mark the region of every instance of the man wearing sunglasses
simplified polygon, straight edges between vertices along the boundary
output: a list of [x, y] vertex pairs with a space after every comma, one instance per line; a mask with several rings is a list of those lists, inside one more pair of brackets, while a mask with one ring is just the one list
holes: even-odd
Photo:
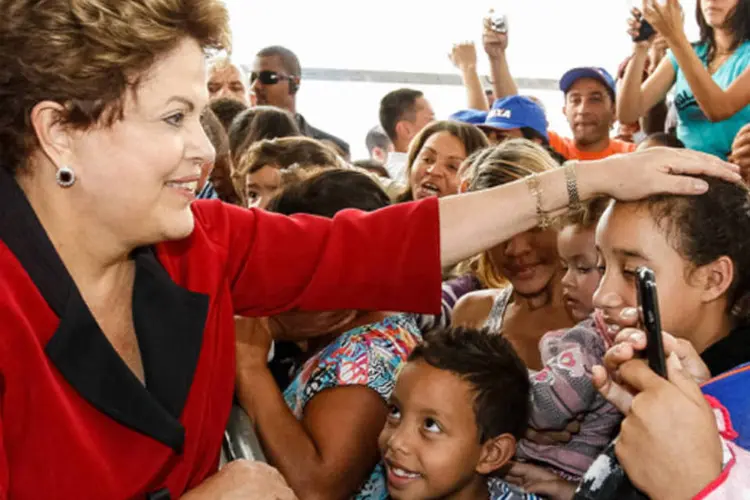
[[296, 112], [296, 96], [300, 86], [301, 78], [301, 67], [297, 57], [291, 50], [278, 46], [271, 46], [262, 50], [256, 55], [250, 79], [251, 90], [256, 96], [258, 105], [269, 105], [288, 110], [295, 115], [297, 123], [303, 135], [322, 141], [330, 141], [348, 157], [350, 152], [349, 144], [338, 138], [309, 125], [302, 115]]

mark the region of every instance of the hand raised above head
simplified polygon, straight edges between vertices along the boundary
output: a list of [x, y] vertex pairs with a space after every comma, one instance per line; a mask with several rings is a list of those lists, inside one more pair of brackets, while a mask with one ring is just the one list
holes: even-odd
[[489, 57], [498, 57], [504, 55], [509, 43], [509, 39], [508, 32], [502, 33], [495, 31], [492, 27], [492, 23], [490, 18], [485, 18], [483, 24], [483, 44], [485, 51]]
[[449, 57], [454, 66], [460, 70], [475, 69], [477, 64], [477, 55], [475, 46], [473, 42], [462, 42], [454, 45]]
[[676, 40], [680, 36], [685, 36], [684, 32], [683, 13], [678, 0], [644, 0], [642, 10], [644, 19], [650, 23], [657, 33], [661, 35], [669, 42]]
[[[634, 40], [639, 36], [643, 21], [643, 16], [641, 10], [633, 8], [627, 22], [628, 27], [627, 34]], [[651, 43], [654, 38], [653, 34], [649, 39], [634, 42], [637, 46], [645, 48], [650, 47]]]

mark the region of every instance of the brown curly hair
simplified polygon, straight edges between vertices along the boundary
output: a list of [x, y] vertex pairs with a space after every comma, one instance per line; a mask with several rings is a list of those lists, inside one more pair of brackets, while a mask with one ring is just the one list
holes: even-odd
[[261, 140], [251, 145], [244, 153], [236, 165], [233, 179], [236, 191], [246, 198], [246, 184], [248, 175], [256, 172], [266, 166], [274, 165], [284, 172], [289, 171], [289, 175], [282, 175], [282, 184], [308, 177], [299, 171], [314, 168], [317, 172], [320, 167], [344, 168], [346, 164], [330, 147], [314, 139], [300, 136]]
[[225, 5], [219, 0], [45, 0], [2, 0], [3, 11], [0, 18], [0, 156], [4, 162], [4, 167], [13, 173], [24, 167], [28, 157], [38, 144], [30, 122], [30, 114], [35, 105], [47, 99], [65, 106], [64, 115], [59, 119], [76, 128], [86, 129], [95, 124], [109, 126], [122, 117], [123, 98], [128, 90], [136, 90], [141, 78], [157, 59], [175, 48], [186, 38], [193, 38], [205, 51], [230, 49], [229, 17]]

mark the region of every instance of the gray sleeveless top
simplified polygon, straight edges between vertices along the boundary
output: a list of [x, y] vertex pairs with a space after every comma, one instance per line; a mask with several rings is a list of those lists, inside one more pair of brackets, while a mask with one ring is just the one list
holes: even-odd
[[511, 298], [513, 289], [512, 285], [502, 289], [496, 298], [486, 321], [484, 327], [489, 329], [490, 333], [498, 334], [501, 332], [503, 324], [504, 315]]

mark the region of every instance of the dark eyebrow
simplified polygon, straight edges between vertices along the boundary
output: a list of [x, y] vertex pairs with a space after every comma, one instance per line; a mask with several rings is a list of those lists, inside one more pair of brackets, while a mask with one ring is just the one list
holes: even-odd
[[177, 102], [183, 104], [188, 107], [189, 111], [191, 112], [195, 110], [195, 106], [193, 102], [188, 99], [184, 97], [178, 96], [173, 96], [168, 99], [166, 104], [170, 104], [174, 102]]
[[650, 260], [645, 256], [639, 252], [635, 250], [625, 249], [614, 249], [614, 253], [621, 256], [625, 258], [633, 258], [648, 261]]
[[[436, 155], [441, 155], [436, 150], [426, 145], [423, 149], [432, 153]], [[466, 160], [463, 158], [455, 156], [449, 156], [448, 159], [453, 160], [462, 161]]]

